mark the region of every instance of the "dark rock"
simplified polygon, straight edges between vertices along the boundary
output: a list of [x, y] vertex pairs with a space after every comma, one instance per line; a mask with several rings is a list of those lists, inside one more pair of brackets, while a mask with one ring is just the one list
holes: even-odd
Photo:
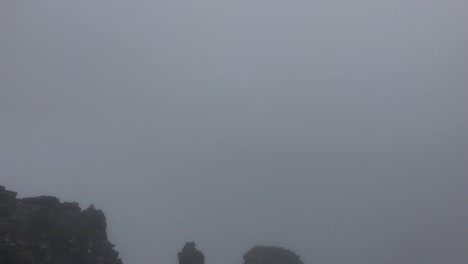
[[303, 264], [298, 255], [290, 250], [279, 247], [269, 246], [256, 246], [250, 250], [243, 256], [244, 264]]
[[61, 203], [56, 197], [44, 196], [30, 198], [16, 199], [16, 193], [7, 190], [0, 185], [0, 264], [41, 264], [45, 263], [76, 264], [122, 264], [118, 256], [118, 252], [113, 249], [114, 245], [107, 240], [106, 219], [103, 212], [92, 207], [82, 212], [77, 203]]
[[196, 247], [195, 242], [189, 242], [184, 245], [184, 246], [181, 252], [178, 253], [179, 264], [204, 264], [205, 260], [204, 254], [200, 251], [196, 249]]
[[11, 213], [14, 209], [16, 198], [17, 193], [15, 192], [10, 191], [6, 190], [4, 186], [0, 186], [0, 216], [3, 215], [7, 215]]

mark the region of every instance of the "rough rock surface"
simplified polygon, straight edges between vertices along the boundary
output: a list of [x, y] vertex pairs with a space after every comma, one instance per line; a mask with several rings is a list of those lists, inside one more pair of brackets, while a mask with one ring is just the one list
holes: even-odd
[[200, 251], [196, 249], [196, 247], [195, 242], [189, 242], [184, 245], [184, 246], [181, 252], [178, 253], [179, 264], [204, 264], [205, 260], [204, 254]]
[[43, 264], [47, 263], [56, 264], [122, 264], [118, 256], [118, 252], [113, 249], [114, 245], [107, 240], [106, 225], [106, 219], [103, 212], [96, 209], [92, 206], [82, 212], [77, 203], [61, 203], [56, 197], [43, 196], [31, 198], [17, 199], [15, 192], [9, 191], [0, 185], [0, 264]]
[[243, 256], [244, 264], [303, 264], [298, 255], [290, 250], [279, 247], [269, 246], [256, 246], [250, 250]]

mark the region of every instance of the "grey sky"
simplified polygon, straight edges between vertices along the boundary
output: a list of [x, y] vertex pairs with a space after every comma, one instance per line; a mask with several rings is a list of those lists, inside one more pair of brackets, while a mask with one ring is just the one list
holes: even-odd
[[240, 264], [243, 253], [255, 244], [274, 244], [288, 247], [300, 254], [306, 263], [355, 264], [466, 264], [468, 258], [468, 3], [460, 0], [375, 0], [293, 1], [265, 0], [171, 0], [157, 1], [89, 0], [71, 1], [55, 0], [35, 1], [1, 0], [0, 8], [0, 183], [24, 196], [44, 194], [55, 195], [66, 201], [78, 201], [84, 208], [92, 203], [106, 212], [109, 224], [109, 234], [127, 264], [176, 264], [176, 254], [185, 241], [195, 240], [207, 257], [207, 264]]

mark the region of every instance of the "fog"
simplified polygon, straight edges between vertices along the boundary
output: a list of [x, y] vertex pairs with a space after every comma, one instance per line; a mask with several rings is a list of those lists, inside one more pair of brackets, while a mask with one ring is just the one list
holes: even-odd
[[292, 1], [266, 0], [154, 0], [125, 1], [121, 0], [35, 1], [1, 0], [0, 8], [0, 183], [21, 196], [54, 195], [65, 201], [78, 201], [83, 208], [93, 204], [107, 215], [109, 236], [126, 264], [176, 264], [178, 252], [186, 241], [195, 241], [206, 256], [206, 264], [242, 264], [242, 254], [255, 245], [278, 245], [294, 250], [306, 264], [441, 264], [466, 264], [468, 258], [468, 3], [460, 0], [373, 0]]

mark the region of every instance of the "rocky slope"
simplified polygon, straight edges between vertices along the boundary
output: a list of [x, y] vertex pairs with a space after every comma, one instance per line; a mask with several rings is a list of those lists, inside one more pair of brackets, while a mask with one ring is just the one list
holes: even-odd
[[118, 256], [118, 252], [113, 249], [114, 245], [107, 239], [105, 214], [101, 211], [96, 209], [92, 206], [85, 210], [81, 210], [77, 203], [61, 203], [56, 197], [43, 196], [32, 198], [17, 199], [15, 192], [9, 191], [0, 185], [0, 264], [43, 264], [47, 263], [74, 264], [122, 264]]

